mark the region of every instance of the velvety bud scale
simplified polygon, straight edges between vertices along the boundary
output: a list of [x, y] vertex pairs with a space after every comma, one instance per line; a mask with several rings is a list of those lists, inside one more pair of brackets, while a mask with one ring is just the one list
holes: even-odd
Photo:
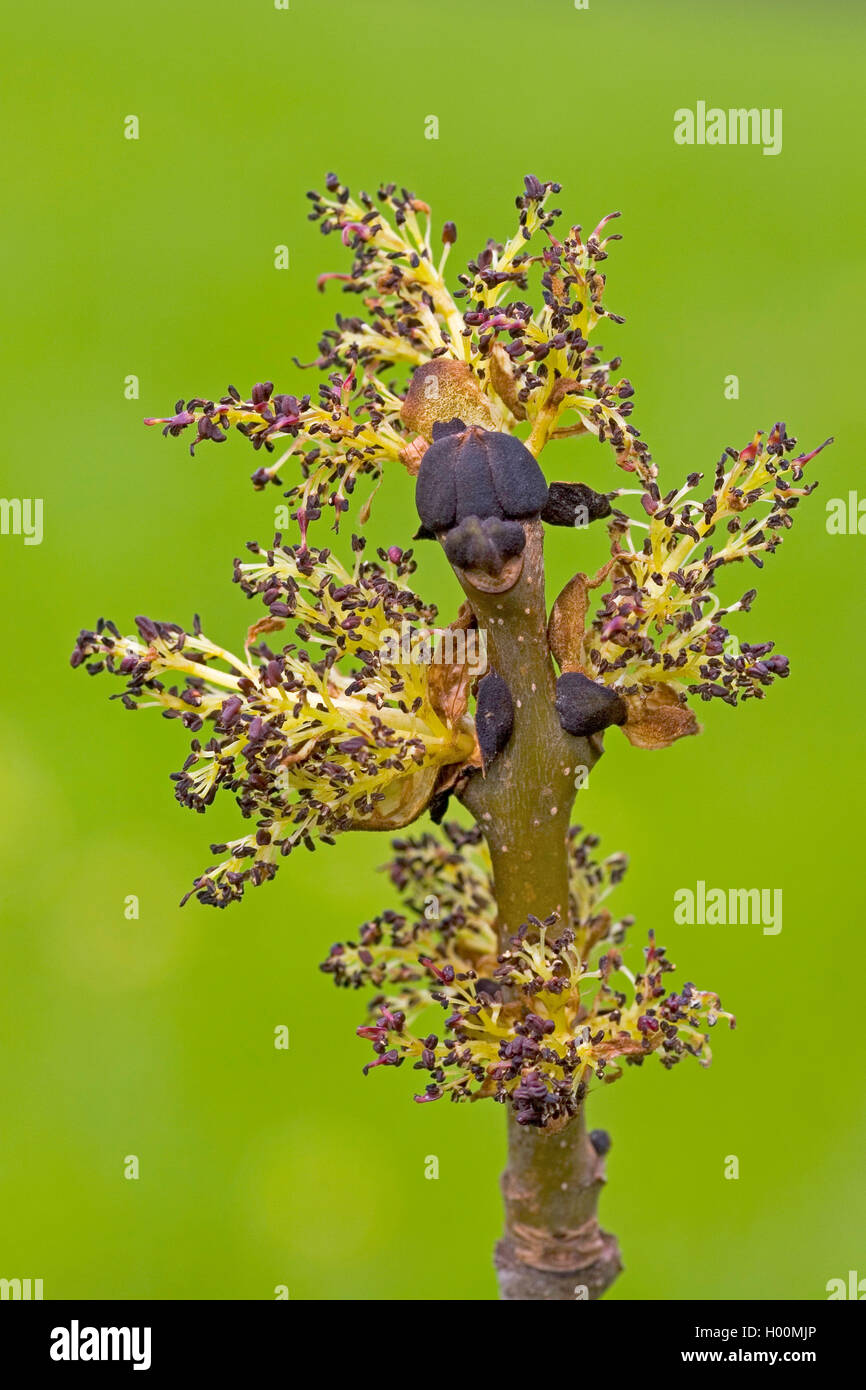
[[449, 428], [435, 428], [433, 442], [423, 456], [416, 482], [416, 504], [423, 527], [435, 532], [445, 532], [469, 517], [523, 520], [538, 516], [547, 502], [548, 488], [541, 469], [528, 449], [513, 436], [472, 426], [463, 429], [462, 422], [454, 421]]

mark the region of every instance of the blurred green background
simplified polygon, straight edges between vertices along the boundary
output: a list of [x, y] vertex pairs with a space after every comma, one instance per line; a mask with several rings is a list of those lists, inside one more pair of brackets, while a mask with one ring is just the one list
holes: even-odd
[[[245, 633], [250, 611], [229, 576], [246, 539], [270, 539], [278, 493], [255, 494], [247, 480], [255, 459], [243, 439], [189, 453], [140, 424], [184, 396], [272, 378], [283, 391], [313, 387], [296, 369], [345, 300], [315, 292], [318, 271], [343, 267], [341, 248], [306, 220], [305, 193], [333, 167], [355, 188], [394, 178], [459, 224], [453, 271], [490, 236], [507, 236], [524, 172], [561, 180], [567, 218], [588, 227], [617, 207], [625, 237], [608, 260], [609, 305], [629, 320], [600, 339], [637, 385], [636, 417], [669, 486], [782, 416], [805, 448], [836, 434], [814, 471], [823, 482], [762, 576], [732, 575], [733, 592], [758, 581], [760, 598], [738, 635], [775, 638], [794, 670], [761, 704], [703, 709], [705, 735], [654, 755], [613, 734], [578, 817], [633, 860], [616, 905], [637, 915], [632, 957], [653, 925], [685, 978], [718, 990], [740, 1026], [714, 1035], [713, 1068], [648, 1066], [591, 1095], [590, 1122], [614, 1135], [601, 1219], [621, 1240], [627, 1266], [612, 1299], [824, 1298], [827, 1279], [866, 1269], [864, 1180], [862, 840], [863, 537], [827, 535], [825, 502], [861, 487], [863, 250], [862, 87], [842, 76], [865, 33], [855, 4], [733, 3], [718, 7], [617, 0], [411, 4], [187, 0], [130, 5], [42, 3], [6, 11], [2, 22], [4, 219], [3, 496], [45, 498], [43, 545], [2, 536], [2, 741], [0, 1277], [43, 1277], [46, 1297], [272, 1298], [277, 1284], [304, 1299], [491, 1299], [490, 1248], [499, 1231], [504, 1115], [499, 1107], [414, 1106], [411, 1072], [360, 1074], [368, 1046], [354, 1037], [363, 997], [338, 992], [316, 969], [331, 944], [392, 900], [374, 869], [387, 857], [387, 840], [365, 835], [287, 862], [277, 879], [223, 914], [178, 899], [240, 820], [229, 797], [202, 819], [175, 805], [168, 777], [187, 749], [183, 729], [107, 702], [115, 686], [68, 670], [73, 635], [105, 612], [128, 631], [137, 612], [189, 622], [194, 610], [229, 647]], [[784, 930], [673, 926], [672, 892], [696, 882], [784, 889]], [[707, 105], [784, 108], [784, 152], [674, 145], [673, 111]], [[376, 542], [403, 540], [414, 521], [407, 478], [390, 474], [372, 515]], [[559, 472], [607, 488], [622, 482], [606, 450], [577, 440], [561, 445]], [[602, 559], [605, 537], [552, 543], [552, 584]], [[431, 546], [417, 584], [450, 615], [458, 595]], [[290, 270], [273, 269], [278, 243], [290, 247]], [[272, 1046], [278, 1024], [291, 1030], [287, 1053]], [[140, 140], [123, 139], [128, 114], [140, 118]], [[726, 1156], [739, 1156], [740, 1179], [724, 1180]], [[140, 1180], [123, 1178], [128, 1154], [139, 1156]], [[139, 376], [140, 400], [124, 399], [127, 375]], [[724, 399], [727, 374], [739, 376], [739, 400]], [[139, 920], [123, 917], [128, 894], [140, 897]], [[424, 1179], [427, 1156], [439, 1157], [440, 1179]], [[426, 116], [439, 117], [439, 140], [425, 139]]]

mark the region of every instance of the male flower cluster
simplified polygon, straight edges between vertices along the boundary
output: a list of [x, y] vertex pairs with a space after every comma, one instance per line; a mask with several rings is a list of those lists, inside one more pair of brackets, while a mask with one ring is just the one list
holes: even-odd
[[[231, 428], [247, 436], [255, 449], [278, 455], [253, 473], [255, 487], [280, 482], [284, 465], [301, 474], [285, 493], [297, 506], [302, 529], [330, 506], [339, 518], [360, 478], [379, 479], [383, 465], [399, 460], [412, 472], [431, 437], [425, 392], [412, 388], [409, 373], [424, 368], [423, 384], [454, 395], [453, 409], [444, 413], [437, 398], [435, 419], [453, 415], [486, 428], [511, 432], [526, 423], [529, 449], [537, 456], [549, 440], [587, 432], [611, 444], [622, 467], [648, 481], [656, 475], [647, 450], [630, 420], [633, 390], [627, 379], [613, 380], [621, 360], [603, 361], [588, 340], [601, 321], [624, 321], [604, 307], [606, 246], [618, 237], [602, 235], [608, 217], [585, 239], [576, 225], [559, 239], [553, 229], [562, 212], [545, 206], [561, 185], [528, 176], [517, 202], [517, 228], [504, 244], [491, 239], [457, 279], [460, 288], [451, 293], [443, 272], [457, 234], [454, 222], [443, 224], [440, 252], [434, 251], [431, 209], [407, 190], [389, 184], [356, 197], [331, 174], [323, 193], [311, 192], [312, 216], [325, 234], [336, 233], [352, 254], [351, 270], [320, 276], [320, 287], [333, 280], [361, 301], [357, 315], [338, 315], [335, 327], [324, 332], [315, 366], [328, 375], [318, 388], [318, 399], [276, 392], [272, 382], [258, 383], [247, 400], [233, 386], [218, 400], [198, 396], [177, 401], [173, 415], [147, 418], [173, 437], [192, 429], [191, 453], [201, 441], [222, 442]], [[524, 298], [533, 276], [537, 308]]]
[[639, 499], [648, 518], [645, 537], [638, 549], [631, 536], [636, 523], [616, 512], [611, 522], [614, 562], [605, 569], [612, 583], [582, 643], [588, 674], [616, 686], [621, 694], [638, 697], [636, 714], [647, 695], [658, 701], [660, 689], [699, 695], [704, 702], [717, 697], [734, 706], [739, 699], [760, 698], [775, 678], [788, 676], [788, 658], [773, 653], [773, 642], [739, 645], [723, 622], [737, 611], [748, 611], [757, 591], [752, 589], [724, 607], [714, 591], [719, 572], [725, 567], [747, 559], [760, 570], [764, 555], [775, 552], [799, 502], [817, 486], [803, 481], [805, 466], [829, 441], [808, 453], [793, 454], [796, 442], [778, 422], [767, 436], [760, 431], [742, 451], [728, 449], [718, 461], [709, 495], [697, 500], [702, 474], [690, 474], [684, 487], [662, 494], [656, 482], [651, 482]]
[[[408, 1063], [428, 1078], [415, 1100], [490, 1098], [511, 1105], [519, 1123], [542, 1128], [575, 1112], [592, 1078], [611, 1082], [622, 1074], [622, 1064], [639, 1065], [653, 1052], [668, 1069], [689, 1054], [705, 1066], [712, 1060], [705, 1031], [722, 1017], [734, 1024], [715, 995], [687, 984], [678, 992], [668, 992], [663, 978], [674, 969], [651, 932], [643, 970], [633, 975], [619, 950], [631, 919], [614, 920], [603, 902], [625, 873], [626, 861], [620, 854], [598, 862], [593, 853], [599, 841], [576, 826], [569, 833], [571, 927], [531, 918], [503, 952], [498, 949], [493, 891], [480, 832], [448, 823], [443, 841], [430, 834], [394, 842], [397, 858], [387, 867], [407, 910], [387, 912], [361, 927], [358, 941], [335, 945], [321, 968], [344, 988], [374, 987], [373, 1021], [357, 1031], [374, 1046], [375, 1060], [364, 1069]], [[416, 1023], [430, 1021], [430, 1010], [437, 1005], [447, 1014], [440, 1031], [423, 1032]]]
[[[436, 614], [400, 581], [415, 568], [411, 553], [394, 548], [377, 561], [363, 561], [356, 541], [356, 565], [351, 573], [328, 551], [281, 545], [279, 536], [271, 549], [250, 545], [253, 560], [235, 563], [235, 580], [249, 597], [261, 597], [268, 614], [250, 628], [242, 658], [216, 645], [203, 634], [197, 618], [190, 633], [176, 624], [137, 618], [139, 638], [124, 637], [111, 621], [81, 632], [70, 661], [94, 674], [106, 670], [127, 680], [122, 702], [129, 708], [156, 707], [194, 734], [190, 754], [174, 778], [177, 800], [196, 811], [205, 811], [221, 788], [233, 793], [244, 817], [256, 820], [254, 832], [211, 849], [228, 857], [194, 881], [198, 900], [222, 907], [241, 896], [246, 883], [259, 884], [273, 877], [281, 860], [300, 842], [309, 848], [345, 829], [396, 829], [417, 817], [431, 799], [441, 770], [471, 758], [476, 742], [464, 702], [443, 703], [428, 666], [405, 662], [381, 638], [403, 622], [429, 624]], [[296, 640], [278, 647], [264, 640], [291, 622]]]
[[[577, 573], [553, 605], [548, 634], [552, 651], [563, 672], [576, 672], [615, 691], [625, 702], [624, 732], [634, 745], [646, 748], [663, 747], [700, 729], [686, 701], [689, 695], [736, 705], [739, 700], [763, 698], [766, 687], [789, 674], [788, 658], [773, 651], [774, 642], [740, 643], [724, 622], [732, 615], [749, 610], [758, 592], [752, 588], [724, 607], [714, 588], [723, 568], [747, 560], [760, 569], [793, 524], [794, 509], [818, 484], [804, 482], [805, 467], [831, 440], [806, 453], [793, 454], [796, 442], [778, 422], [766, 436], [760, 431], [743, 450], [727, 449], [717, 463], [710, 495], [699, 500], [702, 473], [690, 474], [684, 486], [663, 495], [653, 479], [639, 495], [645, 519], [635, 520], [615, 508], [608, 523], [613, 557], [593, 579]], [[598, 611], [590, 618], [591, 590], [602, 589], [605, 581], [611, 586], [600, 595]], [[634, 530], [644, 530], [642, 542], [635, 543]]]

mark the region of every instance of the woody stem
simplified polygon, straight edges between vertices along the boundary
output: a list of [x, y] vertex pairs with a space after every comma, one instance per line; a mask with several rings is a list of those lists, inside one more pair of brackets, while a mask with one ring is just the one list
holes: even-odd
[[596, 1211], [604, 1176], [604, 1162], [588, 1139], [583, 1105], [556, 1133], [519, 1125], [511, 1111], [508, 1118], [508, 1162], [501, 1179], [506, 1218], [503, 1235], [496, 1247], [495, 1256], [501, 1299], [509, 1301], [599, 1300], [622, 1269], [616, 1237], [600, 1229]]
[[[531, 914], [542, 919], [555, 912], [563, 923], [569, 919], [567, 832], [581, 768], [588, 771], [601, 753], [597, 742], [570, 736], [562, 729], [554, 706], [555, 676], [547, 638], [542, 524], [528, 522], [523, 568], [516, 585], [501, 593], [478, 590], [464, 571], [456, 570], [480, 627], [486, 631], [489, 666], [508, 683], [514, 706], [514, 727], [509, 741], [484, 774], [472, 776], [461, 796], [485, 835], [491, 853], [501, 951]], [[598, 1299], [621, 1268], [616, 1240], [600, 1231], [595, 1213], [603, 1176], [603, 1163], [587, 1137], [582, 1104], [576, 1116], [539, 1130], [521, 1125], [509, 1114], [509, 1159], [503, 1178], [505, 1229], [494, 1256], [503, 1300]]]

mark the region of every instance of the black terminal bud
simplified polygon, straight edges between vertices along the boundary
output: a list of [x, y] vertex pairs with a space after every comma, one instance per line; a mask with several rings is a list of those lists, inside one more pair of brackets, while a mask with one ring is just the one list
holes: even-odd
[[612, 1142], [610, 1135], [606, 1130], [601, 1129], [597, 1129], [590, 1132], [588, 1136], [595, 1151], [600, 1157], [604, 1157], [610, 1150]]
[[608, 498], [581, 483], [554, 482], [549, 485], [548, 501], [541, 513], [541, 519], [550, 525], [575, 527], [611, 515], [611, 505]]
[[627, 717], [627, 708], [621, 696], [608, 687], [594, 681], [579, 672], [565, 672], [557, 679], [555, 707], [562, 727], [566, 732], [575, 736], [587, 736], [600, 732], [611, 724], [624, 724]]
[[457, 417], [444, 421], [435, 421], [432, 427], [432, 436], [433, 442], [452, 434], [460, 434], [466, 431], [467, 426], [463, 420]]
[[519, 522], [491, 517], [482, 520], [476, 516], [469, 516], [449, 531], [445, 537], [443, 544], [446, 555], [451, 564], [462, 569], [480, 570], [492, 576], [500, 574], [507, 560], [521, 554], [525, 547], [526, 539], [523, 527]]
[[492, 670], [482, 678], [478, 686], [476, 712], [476, 730], [485, 770], [497, 755], [505, 748], [512, 733], [514, 718], [514, 711], [511, 693], [504, 679]]
[[547, 500], [548, 488], [540, 467], [528, 449], [515, 436], [474, 426], [467, 427], [457, 419], [433, 426], [433, 442], [424, 454], [416, 480], [416, 504], [423, 527], [438, 533], [446, 532], [470, 516], [517, 521], [539, 516]]

